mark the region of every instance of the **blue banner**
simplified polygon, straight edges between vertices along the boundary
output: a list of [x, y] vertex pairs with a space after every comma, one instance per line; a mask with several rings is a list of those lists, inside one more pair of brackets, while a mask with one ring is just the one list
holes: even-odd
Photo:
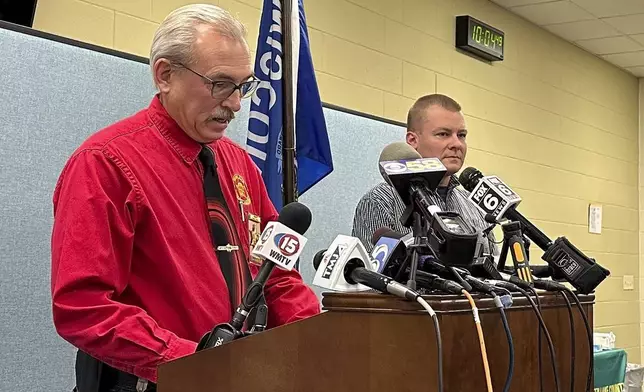
[[[252, 98], [246, 145], [246, 149], [260, 170], [272, 202], [279, 211], [283, 204], [282, 141], [283, 115], [283, 88], [282, 84], [283, 58], [282, 11], [279, 0], [264, 0], [260, 25], [254, 73], [262, 82]], [[302, 194], [334, 170], [327, 131], [309, 47], [309, 42], [302, 0], [283, 0], [297, 2], [297, 11], [293, 16], [292, 28], [294, 66], [295, 131], [297, 187], [298, 194]]]

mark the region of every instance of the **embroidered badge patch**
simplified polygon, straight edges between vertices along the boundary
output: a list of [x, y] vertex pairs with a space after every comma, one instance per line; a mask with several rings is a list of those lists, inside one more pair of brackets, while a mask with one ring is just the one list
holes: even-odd
[[237, 197], [241, 204], [246, 205], [250, 205], [251, 201], [247, 186], [243, 177], [236, 173], [233, 177], [233, 184]]

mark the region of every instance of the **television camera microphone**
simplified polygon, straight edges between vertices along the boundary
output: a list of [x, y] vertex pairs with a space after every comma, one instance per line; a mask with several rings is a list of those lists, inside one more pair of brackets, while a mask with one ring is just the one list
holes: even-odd
[[[464, 169], [458, 179], [464, 188], [472, 193], [470, 198], [482, 211], [486, 211], [494, 215], [497, 221], [504, 217], [509, 220], [520, 223], [520, 231], [545, 252], [542, 257], [556, 273], [561, 275], [579, 291], [584, 294], [591, 293], [606, 277], [610, 275], [610, 271], [597, 264], [594, 259], [588, 257], [578, 249], [565, 237], [559, 237], [553, 242], [524, 216], [517, 211], [516, 207], [520, 198], [503, 183], [494, 176], [486, 177], [477, 169], [471, 167]], [[499, 201], [489, 201], [494, 198]], [[517, 232], [516, 239], [520, 238]], [[490, 195], [487, 199], [486, 205], [486, 195]]]
[[416, 288], [416, 274], [420, 255], [433, 253], [445, 263], [456, 264], [472, 264], [478, 235], [457, 213], [440, 211], [434, 204], [430, 195], [438, 186], [446, 173], [446, 169], [438, 158], [422, 158], [411, 146], [404, 142], [387, 144], [380, 155], [379, 164], [381, 175], [395, 190], [406, 207], [401, 219], [401, 225], [412, 228], [414, 243], [408, 246], [410, 252], [402, 270], [409, 264], [410, 269], [407, 287]]

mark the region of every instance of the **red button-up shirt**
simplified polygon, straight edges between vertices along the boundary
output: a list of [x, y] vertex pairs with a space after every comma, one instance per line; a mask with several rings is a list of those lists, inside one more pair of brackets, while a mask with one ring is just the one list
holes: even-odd
[[[73, 345], [113, 367], [154, 381], [158, 364], [193, 353], [200, 338], [216, 324], [231, 321], [231, 307], [227, 287], [212, 246], [203, 187], [203, 169], [198, 157], [201, 146], [184, 133], [155, 97], [148, 108], [93, 135], [81, 145], [64, 167], [54, 192], [54, 222], [52, 240], [52, 279], [53, 317], [58, 333]], [[241, 239], [249, 239], [249, 214], [261, 218], [261, 230], [268, 221], [278, 218], [258, 170], [246, 152], [227, 138], [212, 143], [223, 193]], [[319, 301], [297, 272], [275, 268], [264, 290], [269, 312], [269, 327], [313, 316], [320, 311]], [[243, 240], [240, 251], [249, 260], [250, 244]], [[251, 275], [255, 276], [259, 267], [250, 262]]]

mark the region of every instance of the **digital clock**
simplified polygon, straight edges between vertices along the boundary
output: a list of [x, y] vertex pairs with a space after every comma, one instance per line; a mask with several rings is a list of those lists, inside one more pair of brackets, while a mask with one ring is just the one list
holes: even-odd
[[456, 17], [456, 47], [489, 61], [502, 61], [504, 52], [505, 38], [503, 32], [480, 21], [470, 16], [465, 15]]

